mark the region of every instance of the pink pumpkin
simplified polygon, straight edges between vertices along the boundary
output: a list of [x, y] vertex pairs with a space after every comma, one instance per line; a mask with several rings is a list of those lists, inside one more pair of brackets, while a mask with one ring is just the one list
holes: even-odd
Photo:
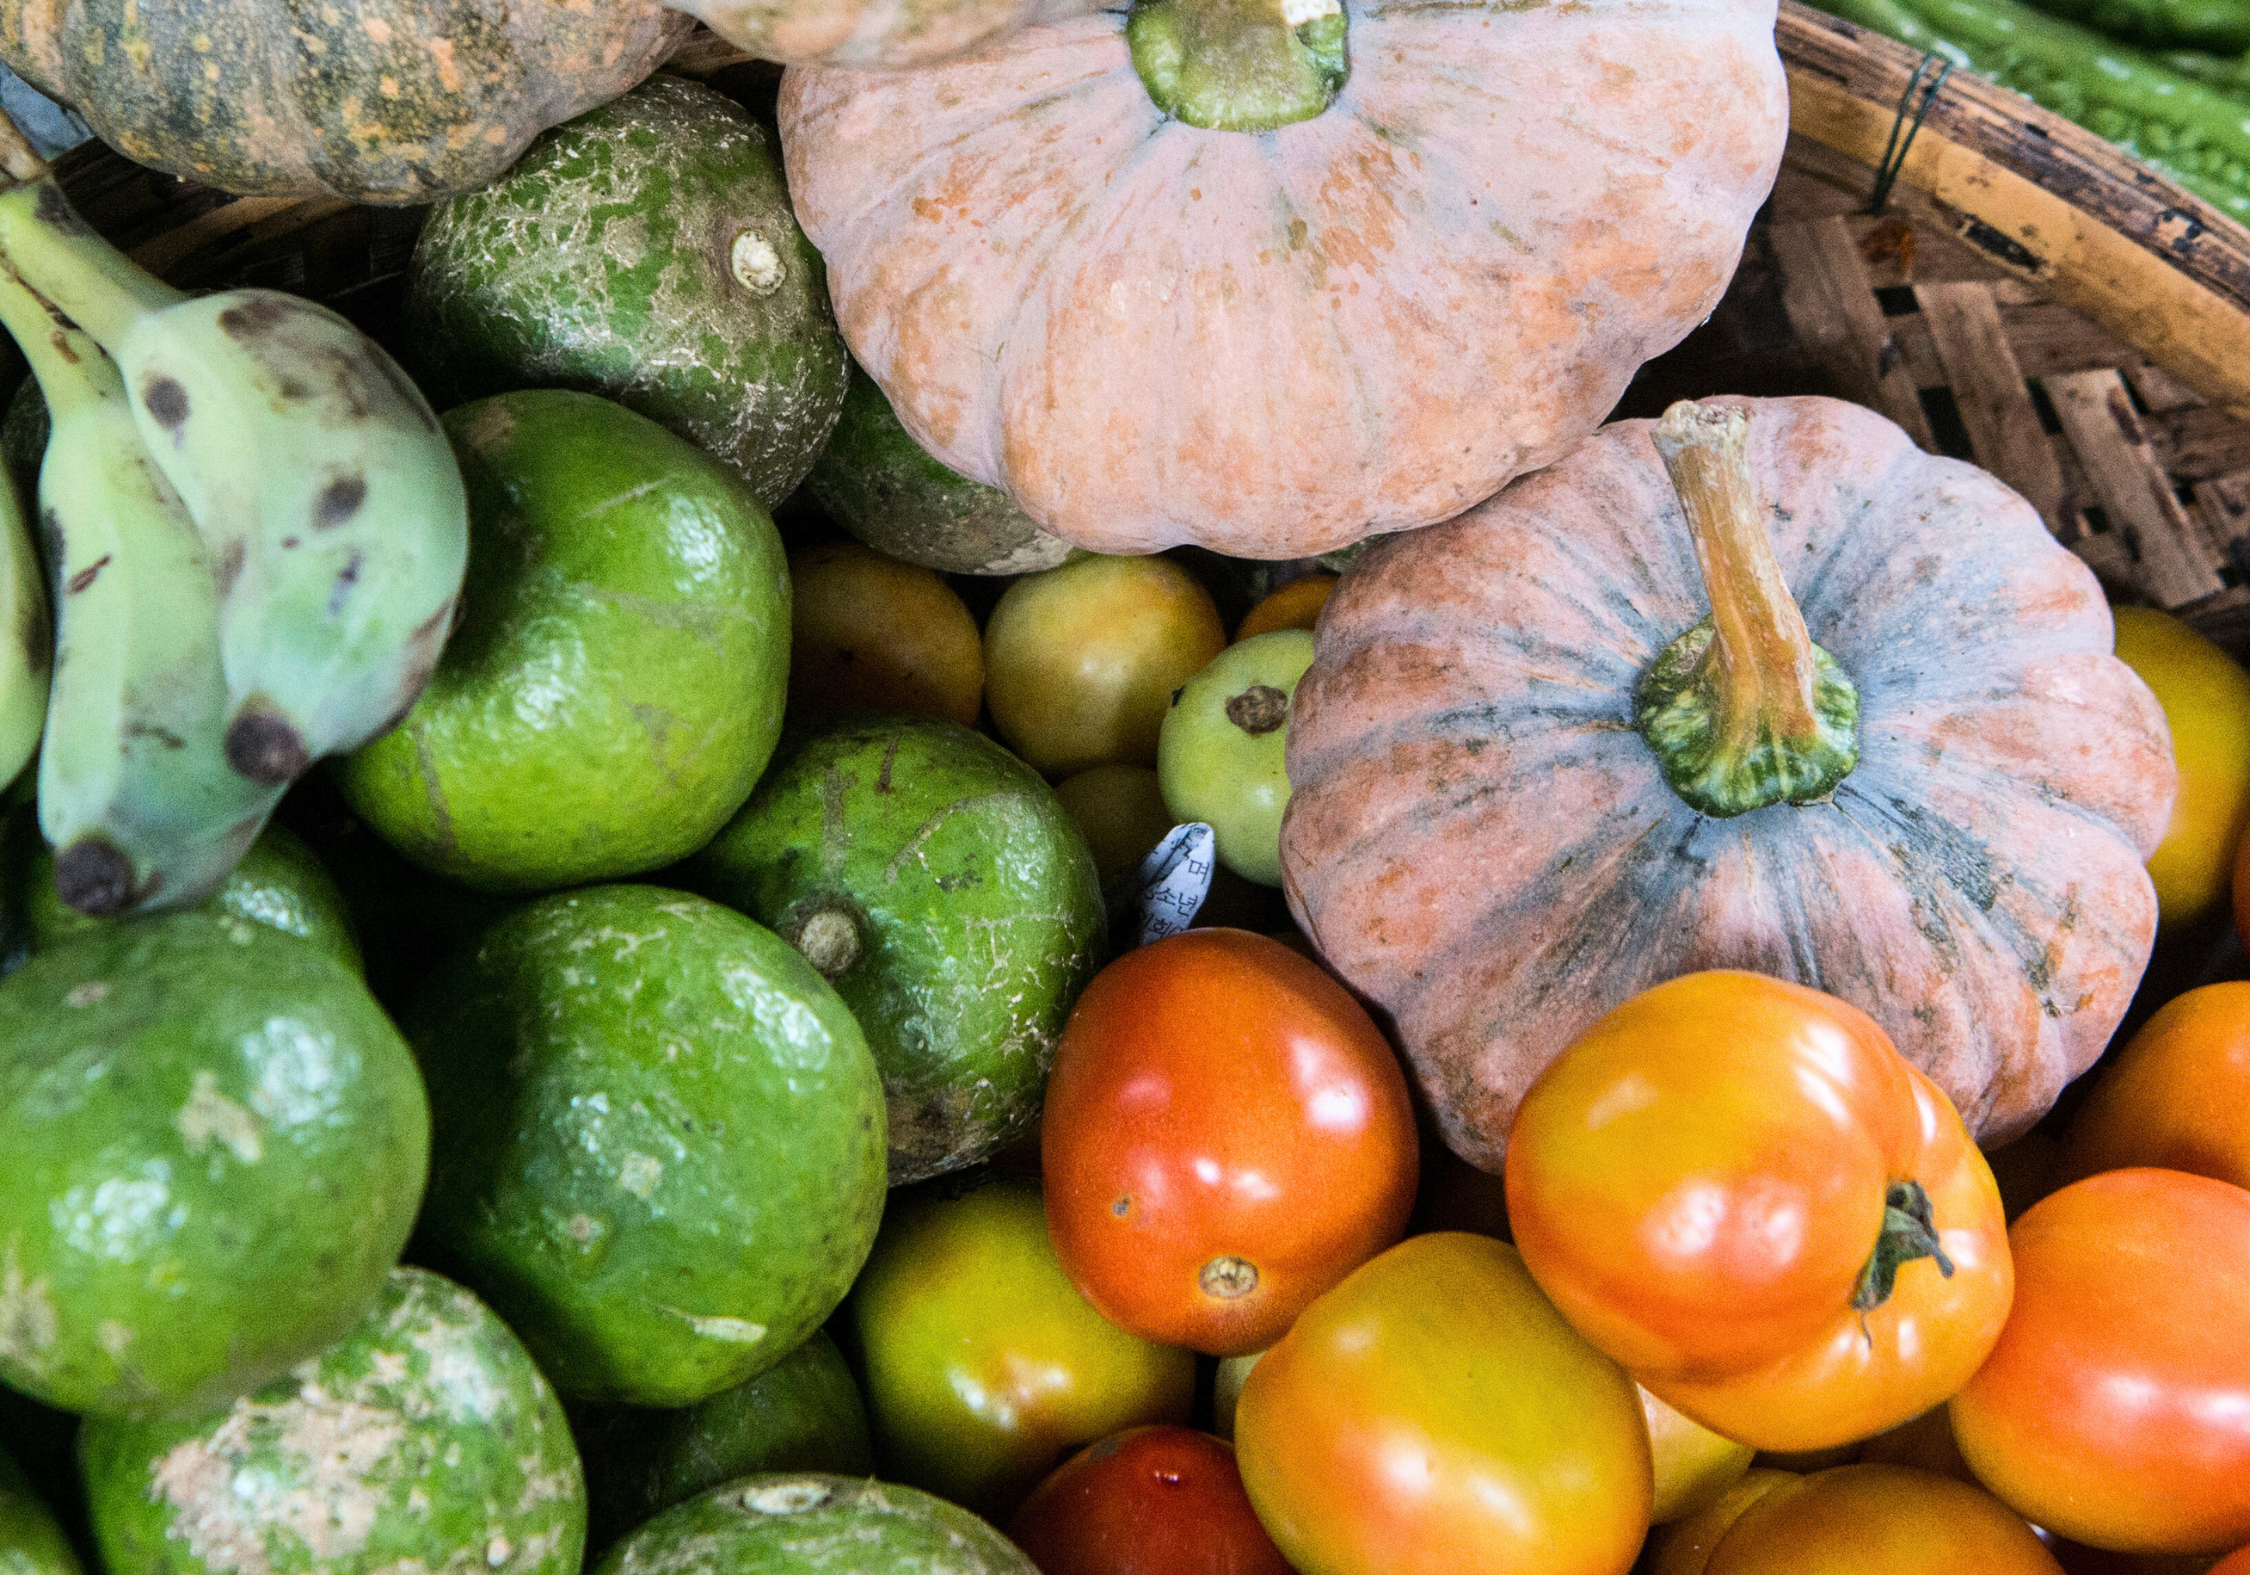
[[1028, 24], [1059, 20], [1096, 9], [1101, 0], [668, 0], [676, 8], [696, 16], [722, 37], [762, 59], [862, 70], [899, 70], [947, 59]]
[[787, 72], [778, 109], [789, 182], [801, 224], [824, 255], [844, 336], [914, 436], [951, 469], [1006, 490], [1050, 532], [1103, 553], [1146, 553], [1190, 541], [1242, 557], [1291, 558], [1450, 517], [1568, 451], [1600, 423], [1640, 363], [1676, 343], [1718, 301], [1778, 167], [1787, 131], [1786, 85], [1773, 40], [1775, 0], [1578, 0], [1568, 4], [1392, 0], [1291, 24], [1270, 0], [1150, 0], [1138, 7], [1028, 29], [950, 64], [881, 78], [818, 67]]
[[[1836, 400], [1800, 398], [1677, 406], [1664, 425], [1624, 421], [1460, 519], [1378, 544], [1341, 580], [1318, 625], [1316, 660], [1295, 691], [1282, 856], [1289, 905], [1330, 964], [1389, 1013], [1451, 1147], [1497, 1171], [1519, 1098], [1546, 1065], [1601, 1014], [1653, 984], [1697, 969], [1744, 968], [1815, 986], [1867, 1010], [1988, 1142], [2022, 1131], [2099, 1055], [2130, 1001], [2152, 947], [2157, 908], [2144, 861], [2164, 831], [2176, 782], [2167, 726], [2153, 694], [2112, 652], [2112, 619], [2094, 577], [2013, 491], [1972, 465], [1924, 453], [1882, 416]], [[1679, 496], [1651, 434], [1678, 449]]]

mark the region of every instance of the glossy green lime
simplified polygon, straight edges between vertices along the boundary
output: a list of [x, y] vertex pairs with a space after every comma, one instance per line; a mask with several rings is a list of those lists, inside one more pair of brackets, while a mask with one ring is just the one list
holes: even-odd
[[972, 1164], [1035, 1127], [1048, 1068], [1067, 1012], [1105, 955], [1106, 925], [1098, 872], [1084, 837], [1042, 777], [989, 738], [936, 718], [866, 715], [791, 735], [749, 803], [690, 865], [690, 881], [783, 935], [831, 981], [862, 1026], [883, 1074], [889, 1113], [891, 1182], [896, 1185]]
[[518, 1575], [578, 1575], [585, 1537], [586, 1501], [577, 1454], [560, 1404], [520, 1343], [475, 1295], [431, 1272], [404, 1267], [391, 1273], [375, 1303], [343, 1339], [278, 1380], [224, 1407], [176, 1421], [87, 1423], [79, 1447], [102, 1563], [108, 1575]]
[[462, 884], [491, 891], [534, 891], [652, 871], [699, 848], [746, 799], [780, 734], [791, 620], [785, 556], [769, 516], [722, 465], [644, 417], [595, 396], [552, 390], [505, 395], [455, 409], [443, 419], [462, 463], [472, 515], [464, 614], [428, 686], [401, 726], [342, 761], [337, 778], [353, 810], [410, 859]]
[[[206, 914], [234, 916], [309, 941], [358, 973], [363, 966], [355, 928], [341, 890], [303, 839], [284, 825], [269, 822], [218, 890], [197, 907]], [[52, 882], [53, 856], [38, 833], [35, 814], [27, 807], [11, 813], [0, 837], [0, 903], [4, 903], [16, 960], [124, 921], [91, 917], [60, 902]]]
[[1054, 567], [1070, 554], [1070, 544], [1043, 531], [1003, 490], [962, 477], [932, 456], [908, 433], [878, 385], [855, 364], [839, 424], [806, 477], [807, 489], [830, 517], [858, 540], [892, 557], [943, 572], [1010, 576]]
[[24, 1473], [5, 1449], [0, 1449], [0, 1575], [82, 1575], [82, 1567], [64, 1531], [42, 1500], [37, 1497]]
[[355, 975], [324, 952], [256, 923], [190, 912], [123, 924], [33, 958], [0, 986], [0, 1304], [0, 1380], [64, 1409], [109, 1416], [186, 1412], [250, 1391], [345, 1334], [373, 1300], [408, 1236], [427, 1171], [430, 1116], [407, 1045]]
[[406, 1012], [406, 1028], [429, 1078], [437, 1141], [422, 1240], [440, 1263], [485, 1295], [518, 1332], [560, 1392], [572, 1399], [671, 1407], [687, 1406], [772, 1368], [826, 1318], [847, 1290], [872, 1244], [884, 1198], [884, 1121], [880, 1079], [859, 1028], [836, 993], [785, 942], [737, 913], [680, 890], [614, 884], [541, 899], [496, 922], [428, 979]]
[[1036, 1568], [1012, 1543], [969, 1511], [912, 1488], [840, 1475], [768, 1474], [737, 1480], [663, 1513], [617, 1544], [592, 1568], [591, 1575], [1038, 1575]]
[[467, 398], [531, 387], [578, 389], [621, 401], [733, 466], [759, 500], [775, 505], [801, 482], [836, 422], [845, 395], [848, 359], [828, 298], [821, 259], [796, 222], [773, 137], [732, 100], [694, 81], [659, 74], [618, 99], [542, 135], [502, 180], [439, 205], [423, 229], [410, 266], [406, 324], [416, 360], [450, 398]]
[[1176, 823], [1200, 821], [1212, 825], [1220, 862], [1246, 879], [1277, 888], [1282, 882], [1278, 832], [1291, 793], [1285, 762], [1290, 707], [1296, 683], [1314, 659], [1314, 636], [1306, 630], [1287, 629], [1254, 636], [1230, 646], [1173, 695], [1159, 734], [1157, 767], [1164, 803]]
[[592, 1546], [597, 1548], [677, 1504], [732, 1479], [756, 1473], [818, 1472], [865, 1477], [874, 1470], [866, 1409], [856, 1383], [840, 1352], [825, 1331], [818, 1330], [780, 1363], [747, 1382], [685, 1409], [601, 1408], [578, 1418], [578, 1435], [586, 1466], [593, 1523]]

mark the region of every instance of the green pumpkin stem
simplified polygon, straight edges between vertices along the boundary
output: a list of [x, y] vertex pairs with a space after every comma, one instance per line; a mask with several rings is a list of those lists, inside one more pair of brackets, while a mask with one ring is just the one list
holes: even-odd
[[1346, 20], [1339, 0], [1136, 0], [1127, 23], [1127, 40], [1134, 65], [1154, 103], [1167, 114], [1200, 128], [1257, 133], [1314, 117], [1329, 108], [1347, 78]]
[[1806, 803], [1824, 799], [1857, 763], [1858, 691], [1829, 654], [1814, 644], [1782, 573], [1766, 528], [1748, 458], [1749, 415], [1738, 406], [1681, 402], [1669, 408], [1652, 433], [1691, 529], [1712, 612], [1665, 648], [1644, 674], [1636, 694], [1636, 718], [1676, 793], [1706, 815], [1725, 817], [1784, 802]]

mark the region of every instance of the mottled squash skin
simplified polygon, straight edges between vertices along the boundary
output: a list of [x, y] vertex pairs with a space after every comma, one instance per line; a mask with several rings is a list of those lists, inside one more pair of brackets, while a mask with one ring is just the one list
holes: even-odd
[[844, 339], [917, 441], [961, 476], [1005, 489], [1042, 528], [1098, 553], [1145, 553], [1190, 542], [1244, 558], [1296, 558], [1449, 517], [1567, 452], [1601, 422], [1640, 363], [1676, 343], [1716, 305], [1780, 163], [1788, 122], [1771, 0], [1379, 0], [1348, 6], [1349, 75], [1326, 110], [1266, 132], [1200, 128], [1160, 110], [1133, 61], [1123, 8], [1024, 30], [949, 64], [889, 75], [792, 66], [777, 106], [790, 190], [803, 228], [823, 254]]
[[1331, 964], [1388, 1012], [1452, 1148], [1497, 1171], [1518, 1100], [1537, 1074], [1600, 1014], [1653, 983], [1700, 968], [1745, 968], [1819, 987], [1868, 1010], [1986, 1142], [2023, 1131], [2100, 1052], [2130, 1001], [2153, 944], [2157, 907], [2143, 861], [2164, 830], [2175, 785], [2168, 731], [2154, 696], [2112, 652], [2112, 619], [2093, 576], [2002, 483], [1965, 463], [1925, 455], [1880, 415], [1835, 400], [1751, 400], [1751, 463], [1779, 561], [1811, 635], [1859, 687], [1860, 760], [1826, 800], [1707, 819], [1675, 795], [1635, 723], [1634, 687], [1656, 654], [1709, 610], [1690, 535], [1644, 421], [1608, 425], [1574, 455], [1454, 521], [1379, 544], [1346, 574], [1320, 621], [1316, 661], [1295, 692], [1282, 853], [1290, 907]]
[[698, 17], [716, 32], [752, 54], [770, 60], [862, 70], [898, 70], [942, 61], [1027, 25], [1060, 20], [1096, 10], [1103, 0], [677, 0], [680, 9]]
[[422, 203], [482, 185], [508, 167], [537, 133], [623, 92], [655, 68], [692, 26], [691, 20], [645, 0], [389, 0], [382, 4], [234, 0], [0, 0], [0, 58], [42, 90], [73, 105], [104, 140], [138, 162], [229, 191], [273, 195], [327, 195], [365, 203]]

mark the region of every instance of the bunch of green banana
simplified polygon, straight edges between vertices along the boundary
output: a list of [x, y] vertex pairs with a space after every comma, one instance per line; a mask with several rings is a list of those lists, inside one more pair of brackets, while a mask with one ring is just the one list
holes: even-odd
[[54, 582], [56, 652], [37, 787], [41, 829], [56, 849], [55, 883], [62, 899], [87, 912], [106, 913], [198, 898], [220, 883], [258, 833], [284, 789], [247, 780], [229, 765], [223, 744], [229, 697], [220, 659], [218, 597], [210, 554], [183, 504], [140, 440], [120, 371], [101, 349], [13, 274], [0, 268], [0, 320], [22, 345], [50, 409], [51, 432], [40, 469], [38, 500]]
[[0, 472], [0, 789], [15, 781], [39, 745], [46, 714], [53, 646], [47, 596], [26, 510], [15, 484]]
[[[118, 912], [198, 901], [223, 878], [280, 793], [318, 757], [355, 748], [391, 727], [423, 688], [450, 627], [466, 563], [466, 500], [456, 461], [431, 409], [392, 359], [340, 316], [292, 295], [253, 289], [192, 299], [149, 275], [99, 236], [74, 211], [47, 168], [0, 118], [0, 264], [24, 289], [9, 324], [38, 368], [56, 422], [41, 472], [42, 511], [64, 528], [58, 673], [40, 779], [42, 827], [56, 844], [58, 894], [86, 912]], [[134, 765], [136, 729], [159, 711], [178, 750]], [[201, 641], [214, 645], [221, 689], [215, 715], [203, 715], [209, 696]], [[129, 552], [148, 577], [116, 575], [113, 595], [92, 594]], [[104, 530], [116, 537], [109, 562], [82, 591], [69, 591], [109, 546]], [[184, 519], [198, 553], [151, 523], [160, 514], [170, 526]], [[128, 764], [94, 770], [104, 734]], [[104, 699], [82, 703], [75, 665]], [[224, 781], [208, 777], [208, 745], [224, 764]], [[32, 341], [54, 335], [43, 363]]]

